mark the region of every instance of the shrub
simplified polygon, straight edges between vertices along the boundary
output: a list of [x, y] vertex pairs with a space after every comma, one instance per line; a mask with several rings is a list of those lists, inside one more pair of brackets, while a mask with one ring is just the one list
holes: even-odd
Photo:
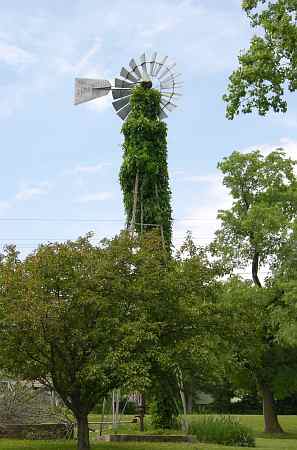
[[237, 419], [227, 416], [204, 416], [189, 425], [189, 433], [195, 436], [199, 441], [216, 443], [224, 445], [247, 447], [255, 447], [255, 437], [252, 430], [240, 423]]
[[174, 429], [177, 427], [177, 416], [173, 414], [174, 410], [172, 406], [172, 401], [170, 397], [162, 396], [155, 399], [150, 403], [150, 407], [151, 425], [154, 430], [163, 429], [163, 430]]

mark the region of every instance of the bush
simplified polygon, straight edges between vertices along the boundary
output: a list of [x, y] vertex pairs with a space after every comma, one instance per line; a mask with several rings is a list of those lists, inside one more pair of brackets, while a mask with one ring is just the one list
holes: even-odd
[[151, 418], [151, 425], [154, 430], [163, 429], [163, 430], [174, 429], [177, 427], [177, 415], [174, 414], [174, 409], [172, 406], [172, 401], [170, 397], [162, 396], [164, 397], [160, 397], [154, 400], [150, 404], [150, 408], [149, 410]]
[[189, 433], [195, 436], [199, 441], [216, 443], [224, 445], [247, 447], [255, 447], [255, 437], [253, 431], [240, 423], [237, 419], [227, 416], [205, 416], [200, 419], [189, 424]]

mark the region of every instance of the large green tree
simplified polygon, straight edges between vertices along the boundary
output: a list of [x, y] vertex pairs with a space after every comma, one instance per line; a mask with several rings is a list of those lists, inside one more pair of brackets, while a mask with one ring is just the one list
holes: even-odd
[[120, 386], [143, 391], [150, 385], [152, 361], [162, 361], [162, 343], [171, 328], [170, 320], [178, 315], [179, 301], [168, 278], [167, 255], [164, 251], [159, 234], [147, 233], [140, 237], [124, 234], [95, 247], [87, 237], [61, 244], [55, 243], [41, 246], [22, 262], [13, 248], [9, 248], [3, 258], [0, 267], [1, 366], [12, 374], [27, 380], [36, 380], [56, 390], [76, 418], [78, 426], [78, 450], [89, 450], [88, 415], [97, 402], [112, 389]]
[[[210, 261], [206, 249], [195, 245], [189, 233], [175, 258], [170, 259], [170, 284], [178, 298], [179, 308], [175, 317], [171, 316], [169, 322], [172, 328], [167, 330], [167, 337], [163, 344], [163, 353], [166, 357], [168, 365], [160, 368], [171, 374], [170, 379], [158, 376], [157, 382], [160, 386], [158, 394], [162, 396], [155, 398], [153, 413], [153, 420], [156, 426], [167, 427], [174, 422], [174, 417], [167, 415], [171, 422], [166, 422], [166, 414], [161, 413], [162, 409], [170, 410], [170, 401], [175, 407], [175, 411], [184, 414], [183, 426], [187, 427], [186, 415], [192, 411], [193, 395], [211, 381], [216, 381], [220, 378], [226, 346], [224, 345], [223, 332], [218, 332], [218, 328], [223, 324], [221, 311], [217, 309], [217, 300], [220, 294], [221, 285], [218, 280], [223, 271], [221, 265]], [[173, 308], [167, 313], [172, 315]]]
[[233, 152], [230, 156], [223, 159], [218, 165], [224, 176], [223, 183], [229, 190], [233, 200], [232, 208], [225, 210], [219, 210], [218, 217], [221, 221], [221, 227], [216, 233], [216, 238], [213, 245], [213, 249], [225, 256], [227, 261], [235, 267], [243, 267], [250, 263], [252, 277], [255, 284], [261, 288], [261, 282], [259, 278], [259, 270], [261, 266], [272, 264], [282, 247], [286, 243], [292, 227], [292, 222], [297, 216], [297, 180], [294, 172], [295, 162], [286, 156], [283, 150], [279, 149], [272, 152], [265, 157], [258, 151], [247, 153]]
[[192, 413], [194, 394], [198, 391], [202, 391], [204, 387], [212, 382], [217, 382], [221, 379], [224, 357], [227, 350], [223, 336], [224, 332], [222, 328], [224, 320], [222, 315], [222, 311], [218, 306], [218, 300], [221, 294], [222, 286], [220, 279], [225, 273], [223, 265], [210, 260], [207, 248], [196, 246], [189, 232], [183, 244], [177, 253], [175, 260], [175, 268], [178, 279], [178, 283], [182, 288], [181, 298], [187, 315], [184, 316], [180, 339], [174, 348], [171, 348], [172, 360], [177, 364], [177, 373], [183, 404], [184, 413]]
[[[55, 390], [76, 418], [78, 427], [78, 450], [89, 450], [88, 414], [99, 400], [110, 390], [119, 384], [119, 375], [114, 362], [112, 349], [118, 347], [118, 340], [123, 337], [123, 330], [118, 325], [121, 318], [121, 298], [117, 289], [113, 284], [112, 266], [108, 264], [104, 250], [93, 247], [87, 238], [65, 244], [57, 244], [43, 245], [23, 262], [18, 259], [16, 254], [10, 250], [3, 259], [1, 270], [1, 303], [3, 316], [1, 331], [2, 350], [1, 355], [2, 363], [10, 373], [27, 380], [37, 380]], [[124, 288], [120, 279], [116, 280]]]
[[279, 301], [271, 311], [273, 322], [277, 328], [277, 337], [280, 342], [293, 348], [297, 348], [297, 279], [297, 224], [295, 221], [292, 232], [286, 244], [282, 249], [279, 260], [279, 264], [274, 269], [274, 280], [273, 287], [275, 288], [279, 298]]
[[252, 27], [258, 32], [252, 38], [248, 49], [239, 54], [239, 66], [231, 75], [227, 92], [224, 96], [227, 106], [226, 116], [232, 120], [239, 112], [249, 113], [256, 109], [260, 115], [265, 115], [269, 110], [287, 112], [286, 91], [295, 92], [297, 88], [297, 27], [296, 23], [297, 5], [297, 0], [244, 0], [241, 5], [248, 17]]
[[283, 341], [278, 343], [279, 325], [275, 323], [274, 318], [283, 300], [279, 290], [274, 287], [259, 288], [248, 281], [243, 281], [235, 277], [225, 284], [220, 300], [222, 307], [225, 311], [225, 337], [228, 342], [231, 357], [226, 362], [226, 369], [233, 386], [241, 392], [248, 392], [252, 393], [256, 390], [263, 401], [265, 420], [265, 432], [280, 432], [281, 429], [275, 416], [275, 405], [271, 393], [279, 400], [296, 393], [297, 387], [296, 375], [297, 363], [297, 353], [296, 346], [291, 346]]
[[[264, 157], [257, 151], [245, 154], [233, 152], [230, 157], [225, 158], [218, 165], [224, 175], [223, 183], [230, 191], [233, 201], [232, 208], [220, 211], [218, 215], [222, 225], [216, 234], [216, 238], [212, 246], [214, 253], [222, 256], [233, 268], [242, 268], [251, 265], [251, 275], [257, 290], [264, 288], [259, 275], [259, 268], [264, 266], [274, 268], [281, 250], [288, 239], [292, 229], [292, 222], [297, 216], [297, 185], [294, 173], [295, 162], [285, 156], [282, 150], [277, 150]], [[257, 366], [258, 388], [263, 398], [263, 407], [265, 422], [265, 430], [269, 432], [277, 432], [281, 431], [273, 405], [273, 390], [276, 383], [267, 374], [277, 362], [275, 349], [272, 344], [271, 331], [264, 321], [262, 335], [266, 337], [262, 358], [262, 373]], [[280, 356], [279, 365], [284, 357]]]

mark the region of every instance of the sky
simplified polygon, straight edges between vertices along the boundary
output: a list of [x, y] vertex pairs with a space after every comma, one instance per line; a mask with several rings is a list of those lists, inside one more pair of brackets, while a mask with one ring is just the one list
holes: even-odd
[[95, 0], [12, 0], [0, 2], [0, 131], [1, 141], [0, 246], [14, 242], [23, 254], [30, 252], [41, 242], [72, 239], [91, 231], [95, 231], [95, 239], [113, 236], [125, 226], [125, 219], [118, 176], [122, 158], [121, 121], [112, 108], [110, 96], [77, 106], [73, 105], [74, 77], [99, 78], [113, 80], [132, 57], [137, 59], [144, 52], [150, 55], [154, 51], [175, 61], [184, 83], [183, 93], [176, 110], [168, 116], [168, 157], [174, 221], [174, 244], [179, 247], [187, 230], [192, 231], [195, 241], [200, 244], [209, 243], [218, 224], [216, 220], [217, 210], [230, 207], [230, 199], [217, 169], [217, 162], [235, 150], [245, 151], [259, 149], [266, 153], [278, 147], [284, 148], [290, 156], [297, 158], [297, 100], [292, 93], [288, 100], [289, 109], [287, 114], [270, 114], [262, 119], [257, 114], [243, 115], [231, 121], [225, 119], [225, 107], [222, 96], [226, 90], [229, 76], [237, 65], [237, 56], [240, 50], [247, 48], [252, 34], [248, 21], [240, 7], [240, 0], [114, 0], [110, 2]]

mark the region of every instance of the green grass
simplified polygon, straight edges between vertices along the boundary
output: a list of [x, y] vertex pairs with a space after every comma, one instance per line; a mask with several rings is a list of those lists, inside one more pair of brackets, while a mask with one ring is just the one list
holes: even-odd
[[[239, 420], [245, 425], [249, 426], [256, 432], [257, 438], [257, 450], [297, 450], [297, 416], [280, 416], [280, 422], [287, 433], [283, 436], [271, 436], [263, 434], [263, 418], [260, 416], [238, 416]], [[219, 445], [199, 443], [192, 444], [152, 443], [97, 443], [93, 441], [92, 450], [229, 450], [242, 450], [242, 447], [228, 447]], [[74, 441], [32, 441], [14, 440], [0, 439], [0, 450], [75, 450], [76, 446]], [[90, 419], [95, 420], [99, 417], [93, 417]], [[132, 427], [132, 424], [124, 428]], [[121, 433], [121, 428], [117, 431]]]

